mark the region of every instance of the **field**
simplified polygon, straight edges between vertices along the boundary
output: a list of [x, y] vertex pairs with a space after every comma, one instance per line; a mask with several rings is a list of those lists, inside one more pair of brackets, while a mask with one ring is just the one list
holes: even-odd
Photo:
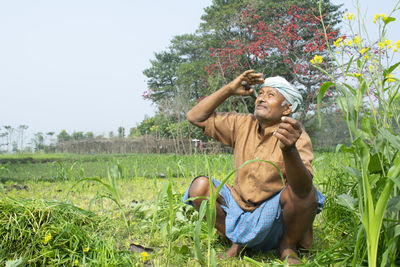
[[[193, 208], [181, 202], [181, 198], [192, 178], [202, 174], [223, 178], [233, 169], [233, 157], [227, 154], [182, 156], [174, 155], [92, 155], [46, 154], [0, 156], [1, 201], [0, 231], [3, 238], [0, 242], [0, 265], [18, 266], [19, 263], [31, 265], [110, 266], [199, 266], [194, 247], [194, 232], [198, 214]], [[350, 181], [342, 170], [343, 159], [339, 154], [317, 153], [313, 163], [315, 172], [314, 180], [316, 187], [327, 196], [325, 208], [315, 221], [315, 232], [313, 250], [301, 255], [305, 265], [311, 266], [345, 265], [351, 261], [358, 227], [357, 220], [350, 211], [338, 203], [337, 195], [351, 192], [354, 181]], [[274, 253], [262, 254], [246, 250], [240, 258], [216, 261], [218, 266], [251, 266], [278, 265], [282, 263]], [[217, 254], [226, 250], [231, 244], [213, 232], [210, 242]], [[203, 221], [199, 234], [201, 251], [207, 255], [207, 224]]]

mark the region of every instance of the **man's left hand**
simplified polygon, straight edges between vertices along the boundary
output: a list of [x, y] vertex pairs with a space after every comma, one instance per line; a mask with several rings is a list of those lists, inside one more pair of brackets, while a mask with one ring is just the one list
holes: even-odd
[[302, 128], [299, 122], [296, 120], [290, 117], [283, 116], [280, 123], [279, 124], [279, 128], [275, 131], [274, 135], [277, 137], [280, 142], [280, 148], [283, 150], [289, 149], [293, 147], [294, 147], [302, 132]]

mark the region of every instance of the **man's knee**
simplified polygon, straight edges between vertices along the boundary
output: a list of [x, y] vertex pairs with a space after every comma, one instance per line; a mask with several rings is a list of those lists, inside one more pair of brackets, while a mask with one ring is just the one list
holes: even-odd
[[209, 178], [204, 176], [201, 176], [197, 177], [193, 180], [189, 190], [189, 195], [190, 197], [207, 196], [209, 195]]
[[291, 189], [289, 185], [281, 194], [280, 202], [283, 209], [292, 209], [298, 212], [303, 212], [306, 210], [312, 211], [316, 211], [318, 206], [318, 198], [317, 196], [315, 187], [312, 188], [312, 189], [307, 196], [303, 197], [298, 197]]

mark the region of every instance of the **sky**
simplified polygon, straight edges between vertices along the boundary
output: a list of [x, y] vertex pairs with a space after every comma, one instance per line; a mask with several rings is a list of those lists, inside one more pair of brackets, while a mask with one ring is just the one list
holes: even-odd
[[[212, 0], [151, 0], [145, 1], [125, 0], [0, 0], [0, 126], [9, 125], [16, 127], [23, 124], [29, 126], [28, 133], [53, 131], [57, 133], [64, 129], [71, 133], [75, 131], [90, 131], [107, 136], [110, 131], [116, 132], [118, 127], [122, 126], [128, 129], [137, 125], [147, 116], [153, 116], [155, 108], [149, 101], [143, 100], [142, 94], [146, 89], [146, 78], [143, 74], [143, 70], [150, 67], [150, 60], [154, 59], [154, 53], [165, 50], [174, 36], [187, 33], [194, 33], [199, 26], [205, 7], [211, 4]], [[367, 26], [372, 30], [377, 26], [371, 22], [376, 13], [388, 13], [398, 0], [360, 0], [361, 9], [366, 13]], [[400, 39], [399, 15], [389, 35], [395, 41]], [[354, 3], [350, 0], [334, 0], [333, 3], [344, 3], [348, 11], [355, 13]]]

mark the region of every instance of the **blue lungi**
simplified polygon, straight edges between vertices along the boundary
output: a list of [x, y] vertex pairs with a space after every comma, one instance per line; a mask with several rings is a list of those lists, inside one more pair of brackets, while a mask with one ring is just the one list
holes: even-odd
[[[284, 189], [261, 204], [258, 208], [251, 212], [243, 211], [234, 199], [228, 187], [224, 184], [219, 194], [222, 198], [225, 204], [221, 206], [226, 213], [225, 225], [227, 238], [239, 245], [265, 252], [278, 248], [281, 239], [283, 235], [283, 220], [282, 209], [280, 205], [280, 196]], [[324, 205], [325, 197], [317, 189], [318, 205], [317, 214], [321, 211]], [[188, 204], [192, 205], [191, 201], [187, 202], [186, 201], [189, 197], [189, 186], [183, 197], [183, 201]], [[217, 188], [221, 182], [213, 178], [213, 183]]]

